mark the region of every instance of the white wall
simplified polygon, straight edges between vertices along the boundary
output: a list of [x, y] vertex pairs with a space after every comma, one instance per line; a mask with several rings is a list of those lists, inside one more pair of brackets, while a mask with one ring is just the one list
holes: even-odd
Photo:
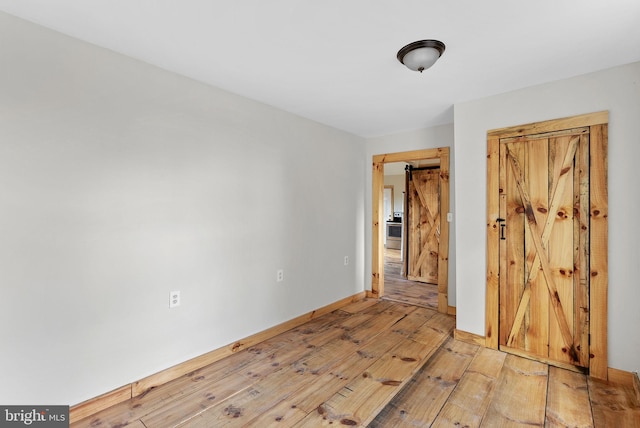
[[393, 186], [394, 190], [394, 212], [404, 212], [404, 201], [405, 181], [405, 175], [384, 175], [384, 186]]
[[[367, 139], [366, 156], [366, 179], [365, 202], [366, 213], [365, 230], [365, 268], [366, 288], [371, 290], [372, 218], [372, 159], [374, 155], [444, 147], [451, 147], [450, 168], [450, 181], [451, 185], [450, 206], [450, 212], [455, 212], [454, 188], [455, 176], [455, 166], [453, 149], [454, 135], [454, 124], [447, 124], [429, 128]], [[456, 261], [455, 257], [456, 239], [455, 228], [452, 223], [450, 228], [449, 281], [448, 302], [449, 306], [456, 306], [456, 285], [455, 267]]]
[[640, 229], [638, 225], [640, 173], [638, 166], [640, 151], [638, 124], [640, 117], [640, 62], [478, 100], [455, 105], [456, 211], [455, 215], [456, 233], [460, 241], [456, 247], [457, 303], [457, 328], [484, 336], [485, 301], [486, 161], [486, 132], [492, 129], [605, 110], [609, 112], [609, 367], [638, 372], [640, 368], [640, 312], [638, 308], [640, 301], [638, 246], [640, 239]]
[[[363, 139], [178, 76], [0, 13], [0, 176], [0, 283], [3, 307], [0, 311], [0, 404], [44, 403], [73, 405], [322, 306], [364, 290], [364, 231], [365, 147]], [[182, 306], [168, 309], [169, 291], [182, 291]], [[275, 282], [276, 269], [283, 268], [285, 281]], [[353, 263], [343, 266], [345, 254]]]

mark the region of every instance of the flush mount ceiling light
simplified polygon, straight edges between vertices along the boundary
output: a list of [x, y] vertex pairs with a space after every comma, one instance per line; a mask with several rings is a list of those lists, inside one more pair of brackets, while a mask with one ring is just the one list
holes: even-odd
[[443, 53], [445, 49], [445, 44], [437, 40], [421, 40], [409, 44], [405, 46], [398, 51], [397, 58], [400, 62], [412, 70], [421, 72], [431, 67]]

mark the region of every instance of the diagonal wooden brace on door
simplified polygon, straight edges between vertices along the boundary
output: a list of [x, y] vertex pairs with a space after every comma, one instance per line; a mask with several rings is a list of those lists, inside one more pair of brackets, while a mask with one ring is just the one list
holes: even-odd
[[431, 239], [438, 233], [439, 237], [439, 232], [438, 230], [440, 221], [438, 216], [435, 223], [430, 230], [428, 235], [423, 245], [420, 255], [416, 261], [413, 266], [413, 271], [417, 270], [419, 266], [422, 265], [429, 254], [428, 248], [430, 244]]
[[424, 187], [419, 185], [416, 178], [413, 178], [414, 182], [414, 188], [421, 204], [426, 213], [426, 217], [430, 227], [418, 258], [413, 262], [411, 271], [414, 272], [424, 263], [429, 254], [428, 250], [432, 239], [435, 238], [439, 243], [440, 231], [440, 225], [439, 204], [432, 208], [427, 201], [427, 195], [424, 194], [425, 190]]
[[[558, 179], [554, 181], [554, 186], [551, 191], [551, 203], [549, 208], [544, 226], [541, 240], [544, 247], [546, 248], [555, 222], [561, 201], [561, 197], [564, 191], [569, 176], [566, 172], [570, 170], [572, 164], [575, 156], [580, 139], [577, 137], [571, 140], [567, 148], [562, 164]], [[540, 266], [540, 260], [538, 251], [536, 251], [522, 295], [507, 342], [507, 346], [512, 346], [517, 334], [521, 327], [524, 316], [530, 300], [531, 292], [531, 284], [537, 277]], [[513, 156], [508, 143], [507, 150], [511, 159]], [[516, 175], [520, 174], [519, 170]]]
[[[530, 197], [528, 193], [522, 171], [518, 161], [511, 151], [507, 149], [507, 156], [513, 169], [516, 183], [519, 192], [524, 206], [526, 220], [530, 230], [532, 239], [536, 253], [536, 259], [539, 260], [546, 281], [550, 299], [560, 330], [561, 335], [564, 343], [567, 348], [569, 357], [572, 361], [579, 362], [578, 354], [575, 347], [572, 333], [566, 318], [565, 312], [562, 306], [555, 282], [553, 278], [548, 258], [545, 251], [546, 244], [543, 241], [543, 236], [547, 228], [545, 225], [545, 230], [541, 231], [535, 217]], [[577, 142], [572, 140], [568, 151], [575, 153]], [[526, 281], [529, 291], [524, 293], [522, 297], [530, 298], [530, 281]], [[523, 312], [521, 316], [524, 317], [524, 310], [519, 307], [517, 312]], [[566, 174], [567, 170], [564, 167], [560, 177]], [[547, 216], [547, 223], [552, 222], [549, 218], [554, 216]], [[554, 200], [556, 194], [562, 194], [556, 190], [554, 193]], [[551, 228], [550, 226], [546, 236], [548, 242], [548, 236]], [[557, 211], [557, 202], [555, 208]], [[564, 156], [566, 161], [567, 155]]]
[[[435, 227], [436, 220], [439, 220], [439, 206], [435, 207], [436, 208], [435, 212], [432, 212], [432, 209], [427, 202], [427, 198], [424, 194], [424, 188], [416, 183], [414, 187], [419, 198], [421, 204], [427, 213], [427, 219], [432, 228]], [[431, 237], [434, 234], [430, 233]]]

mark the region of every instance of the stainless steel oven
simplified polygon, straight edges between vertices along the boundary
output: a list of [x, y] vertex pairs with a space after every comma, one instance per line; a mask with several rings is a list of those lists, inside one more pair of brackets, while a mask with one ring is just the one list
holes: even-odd
[[401, 249], [402, 239], [402, 223], [398, 222], [386, 221], [386, 247], [390, 249]]

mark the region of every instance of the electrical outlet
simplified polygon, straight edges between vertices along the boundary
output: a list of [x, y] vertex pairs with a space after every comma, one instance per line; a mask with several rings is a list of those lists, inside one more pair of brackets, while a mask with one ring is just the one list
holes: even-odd
[[277, 269], [276, 278], [277, 282], [282, 282], [284, 279], [284, 271], [283, 269], [279, 269], [278, 271]]
[[349, 264], [349, 258], [350, 257], [346, 256], [344, 258], [344, 264], [345, 266]]
[[169, 308], [173, 308], [179, 306], [180, 304], [180, 291], [171, 291], [170, 294]]
[[453, 218], [453, 216], [451, 212], [447, 213], [447, 220], [448, 222], [452, 222]]

